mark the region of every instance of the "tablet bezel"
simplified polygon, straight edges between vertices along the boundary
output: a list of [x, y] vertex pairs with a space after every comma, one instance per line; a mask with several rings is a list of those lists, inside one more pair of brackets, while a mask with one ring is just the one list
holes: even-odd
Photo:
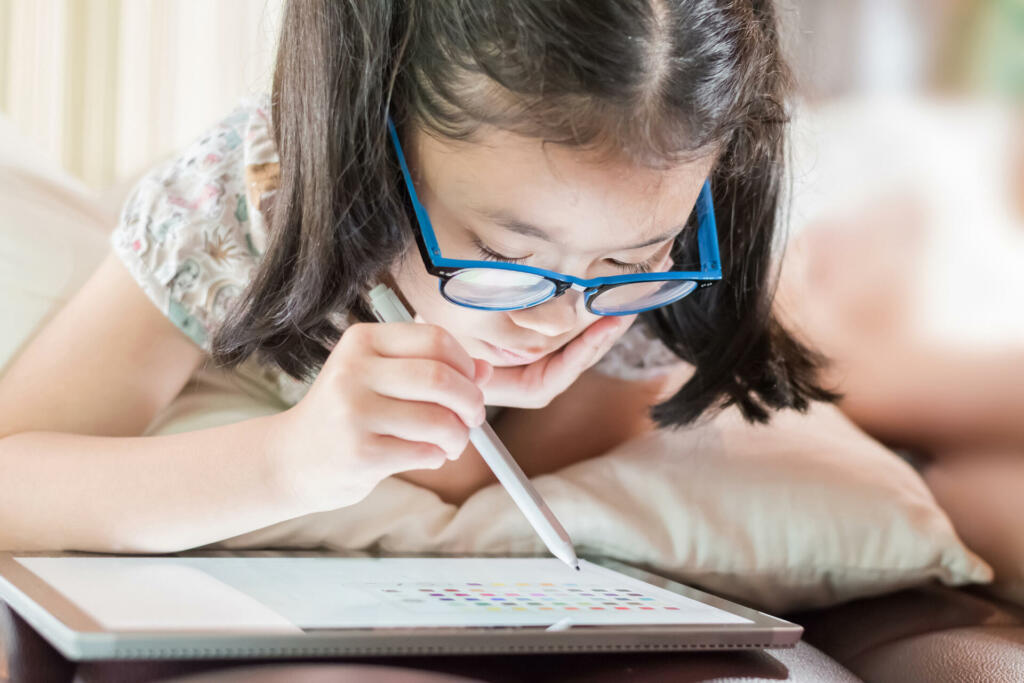
[[[607, 557], [580, 553], [581, 558], [749, 620], [744, 624], [573, 626], [563, 631], [548, 631], [546, 626], [304, 629], [301, 633], [229, 633], [108, 630], [16, 559], [23, 557], [111, 557], [106, 554], [74, 552], [1, 552], [0, 557], [0, 597], [68, 659], [75, 661], [128, 659], [271, 658], [424, 655], [692, 650], [709, 649], [764, 649], [793, 647], [802, 637], [803, 627], [676, 582], [641, 567]], [[466, 554], [372, 552], [366, 551], [198, 550], [162, 555], [131, 555], [135, 557], [497, 557], [507, 558], [548, 557], [542, 554]]]

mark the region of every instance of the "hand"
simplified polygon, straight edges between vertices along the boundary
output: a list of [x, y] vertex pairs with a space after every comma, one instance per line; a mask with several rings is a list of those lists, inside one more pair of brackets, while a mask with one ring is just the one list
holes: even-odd
[[304, 508], [314, 511], [337, 508], [361, 500], [383, 479], [400, 471], [439, 468], [448, 460], [456, 460], [466, 448], [470, 427], [479, 425], [485, 418], [484, 396], [478, 384], [489, 373], [489, 363], [474, 360], [448, 332], [436, 325], [404, 323], [361, 323], [350, 326], [333, 349], [306, 395], [292, 408], [274, 417], [280, 421], [279, 444], [275, 450], [287, 495], [298, 496]]
[[565, 346], [528, 365], [508, 367], [495, 367], [491, 378], [483, 380], [482, 387], [486, 404], [524, 408], [543, 408], [575, 382], [580, 375], [603, 357], [635, 320], [635, 314], [627, 316], [609, 316], [598, 319]]

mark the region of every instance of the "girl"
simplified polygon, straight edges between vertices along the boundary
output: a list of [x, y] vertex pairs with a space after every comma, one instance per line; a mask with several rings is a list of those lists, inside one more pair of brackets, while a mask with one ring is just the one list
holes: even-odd
[[[11, 367], [0, 387], [0, 480], [18, 482], [0, 502], [0, 547], [163, 552], [195, 547], [304, 514], [353, 504], [387, 476], [401, 475], [456, 503], [490, 480], [486, 467], [468, 444], [468, 430], [493, 406], [494, 427], [531, 476], [597, 455], [643, 430], [683, 426], [732, 404], [750, 421], [767, 421], [771, 411], [837, 398], [817, 383], [822, 358], [792, 338], [772, 314], [777, 211], [781, 177], [787, 79], [769, 0], [520, 0], [423, 2], [302, 0], [286, 6], [271, 100], [243, 105], [179, 157], [154, 169], [134, 188], [111, 239], [112, 252], [88, 283]], [[201, 365], [208, 362], [260, 383], [283, 400], [278, 414], [201, 431], [156, 437], [139, 437]], [[363, 297], [378, 280], [391, 283], [416, 312], [419, 323], [374, 324]], [[446, 258], [469, 266], [444, 269]]]

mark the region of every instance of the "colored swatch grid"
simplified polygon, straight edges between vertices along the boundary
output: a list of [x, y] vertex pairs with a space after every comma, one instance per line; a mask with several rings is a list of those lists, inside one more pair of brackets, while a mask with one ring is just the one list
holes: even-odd
[[679, 611], [680, 607], [672, 605], [628, 587], [605, 588], [574, 583], [530, 582], [504, 583], [469, 582], [458, 584], [426, 584], [421, 583], [377, 588], [383, 598], [393, 602], [399, 602], [413, 609], [506, 612], [538, 612], [567, 614], [584, 612], [628, 612]]

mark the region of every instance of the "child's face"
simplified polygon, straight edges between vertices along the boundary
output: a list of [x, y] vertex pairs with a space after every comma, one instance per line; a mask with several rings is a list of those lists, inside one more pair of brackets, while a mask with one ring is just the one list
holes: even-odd
[[[583, 278], [609, 276], [632, 272], [617, 264], [651, 263], [655, 270], [668, 270], [670, 245], [689, 215], [714, 160], [709, 157], [667, 170], [655, 170], [620, 161], [596, 160], [593, 154], [518, 136], [502, 131], [481, 131], [474, 143], [441, 141], [420, 132], [403, 143], [419, 197], [429, 215], [444, 257], [485, 260], [475, 240], [488, 250], [507, 257], [527, 259], [521, 263]], [[414, 242], [402, 261], [391, 270], [396, 283], [421, 320], [446, 328], [472, 356], [499, 366], [526, 365], [562, 347], [599, 318], [585, 309], [582, 294], [571, 290], [532, 308], [499, 312], [475, 310], [450, 303], [440, 295], [437, 278], [427, 273]], [[506, 226], [511, 219], [537, 227], [544, 235], [524, 235]], [[656, 243], [636, 248], [657, 237]]]

